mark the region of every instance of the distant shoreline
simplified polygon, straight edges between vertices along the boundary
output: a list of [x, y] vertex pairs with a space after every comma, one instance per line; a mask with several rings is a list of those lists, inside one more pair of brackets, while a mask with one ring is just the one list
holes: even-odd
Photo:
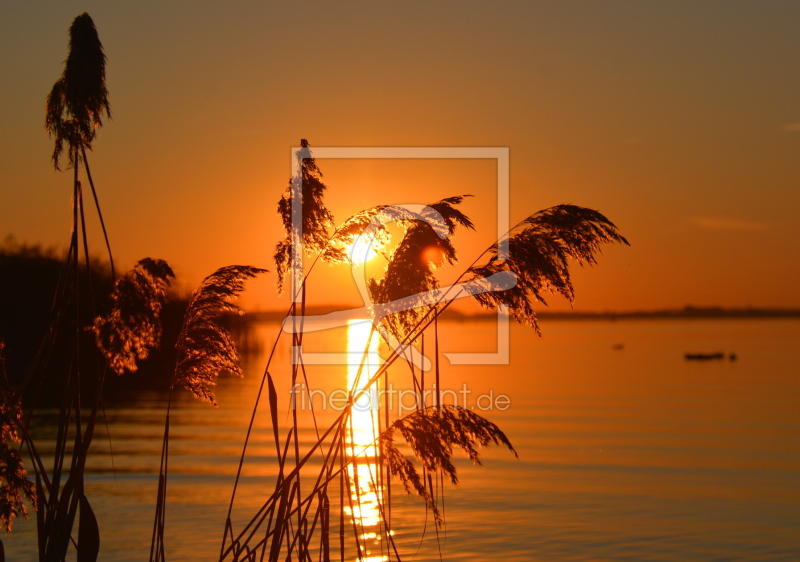
[[[543, 310], [535, 312], [539, 319], [558, 320], [607, 320], [605, 321], [652, 319], [800, 319], [800, 309], [773, 309], [702, 307], [687, 306], [681, 309], [669, 309], [614, 312], [615, 311], [587, 312], [553, 311]], [[496, 314], [491, 312], [474, 314], [463, 313], [457, 310], [447, 309], [440, 318], [444, 321], [490, 321], [496, 319]], [[286, 311], [271, 310], [248, 312], [244, 318], [250, 321], [281, 321], [286, 315]], [[321, 315], [340, 310], [342, 307], [330, 306], [307, 307], [306, 312], [308, 316]]]

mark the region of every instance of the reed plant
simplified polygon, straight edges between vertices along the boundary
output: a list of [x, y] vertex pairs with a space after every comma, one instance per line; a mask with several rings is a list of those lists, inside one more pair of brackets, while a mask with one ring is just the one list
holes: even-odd
[[[96, 561], [100, 546], [100, 530], [84, 486], [85, 470], [98, 418], [102, 414], [104, 383], [109, 372], [136, 371], [136, 361], [143, 359], [161, 342], [160, 313], [166, 298], [172, 272], [164, 261], [145, 258], [130, 272], [117, 279], [109, 239], [87, 157], [104, 118], [111, 117], [105, 78], [106, 58], [92, 18], [85, 12], [75, 18], [69, 29], [69, 52], [61, 77], [57, 80], [47, 98], [45, 128], [54, 140], [53, 165], [60, 170], [64, 151], [67, 155], [67, 168], [72, 171], [72, 226], [70, 240], [52, 301], [49, 326], [32, 364], [10, 384], [4, 368], [0, 380], [0, 491], [0, 520], [7, 533], [15, 516], [26, 516], [25, 498], [36, 511], [39, 561], [65, 561], [72, 546], [78, 562]], [[41, 453], [28, 428], [44, 391], [59, 398], [56, 434], [51, 460]], [[86, 225], [84, 177], [88, 182], [108, 253], [110, 272], [106, 278], [90, 257], [90, 245]], [[21, 443], [31, 460], [32, 482], [18, 450], [9, 443]], [[23, 413], [23, 396], [29, 402]], [[110, 296], [106, 281], [114, 286]]]

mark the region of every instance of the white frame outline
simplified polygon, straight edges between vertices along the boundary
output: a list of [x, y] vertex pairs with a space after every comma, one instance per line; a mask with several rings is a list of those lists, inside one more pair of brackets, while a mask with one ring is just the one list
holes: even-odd
[[[510, 202], [509, 147], [313, 147], [313, 158], [318, 159], [495, 159], [497, 166], [497, 238], [499, 242], [509, 231]], [[497, 351], [476, 353], [441, 353], [454, 365], [470, 364], [475, 365], [508, 364], [510, 357], [509, 317], [501, 305], [497, 314]], [[298, 287], [304, 277], [302, 254], [302, 200], [293, 195], [292, 208], [293, 231], [292, 238], [292, 293], [294, 302], [298, 302], [299, 294]], [[349, 354], [340, 352], [304, 352], [301, 346], [293, 346], [292, 357], [308, 365], [331, 365], [348, 364]], [[302, 147], [291, 147], [292, 181], [296, 179], [300, 170], [299, 150], [309, 150]], [[503, 259], [508, 257], [508, 244], [497, 243], [498, 258]], [[304, 326], [314, 323], [322, 317], [306, 316], [300, 322]], [[288, 317], [284, 322], [284, 329], [294, 317]], [[343, 319], [341, 327], [347, 326], [347, 320]], [[295, 212], [296, 203], [300, 208]]]

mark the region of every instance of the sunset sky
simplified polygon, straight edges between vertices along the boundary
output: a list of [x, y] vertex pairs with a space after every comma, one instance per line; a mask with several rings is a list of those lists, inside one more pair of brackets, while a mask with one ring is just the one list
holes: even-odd
[[[275, 207], [290, 176], [290, 150], [304, 138], [316, 147], [508, 147], [510, 156], [511, 223], [555, 203], [572, 203], [598, 209], [615, 222], [632, 247], [607, 247], [596, 268], [575, 271], [576, 310], [622, 310], [693, 306], [800, 307], [800, 2], [407, 2], [403, 3], [243, 2], [64, 2], [2, 3], [0, 45], [2, 63], [0, 237], [65, 249], [69, 243], [71, 174], [54, 170], [50, 158], [53, 145], [44, 130], [44, 99], [63, 68], [71, 19], [86, 10], [93, 18], [108, 57], [107, 78], [113, 117], [102, 129], [89, 157], [116, 260], [126, 269], [145, 256], [167, 259], [178, 275], [180, 286], [189, 289], [218, 267], [238, 263], [273, 268], [272, 253], [282, 235]], [[466, 264], [494, 239], [496, 231], [496, 168], [491, 160], [319, 160], [329, 189], [327, 201], [338, 222], [365, 207], [383, 203], [429, 203], [450, 195], [474, 194], [462, 207], [478, 225], [478, 232], [454, 240]], [[360, 304], [346, 268], [316, 270], [311, 302]], [[251, 286], [243, 302], [250, 308], [280, 308], [272, 274]], [[102, 257], [103, 241], [95, 227], [91, 247]], [[553, 309], [567, 306], [554, 296]]]

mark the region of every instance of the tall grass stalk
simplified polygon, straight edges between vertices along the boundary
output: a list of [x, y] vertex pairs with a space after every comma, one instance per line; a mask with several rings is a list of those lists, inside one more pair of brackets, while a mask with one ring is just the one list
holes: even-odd
[[150, 555], [150, 561], [159, 562], [166, 560], [164, 549], [167, 493], [170, 417], [173, 393], [176, 386], [182, 386], [200, 400], [206, 401], [217, 406], [212, 389], [220, 373], [225, 371], [234, 376], [243, 376], [236, 347], [229, 333], [219, 323], [220, 317], [226, 313], [242, 314], [241, 310], [233, 301], [244, 288], [244, 282], [267, 270], [246, 266], [226, 266], [206, 277], [192, 296], [185, 314], [185, 320], [176, 345], [177, 359], [169, 390], [160, 464], [158, 489]]
[[[96, 520], [84, 491], [84, 471], [102, 398], [102, 390], [107, 368], [103, 366], [93, 346], [86, 346], [82, 318], [86, 311], [97, 314], [97, 288], [93, 286], [82, 187], [79, 177], [81, 163], [88, 170], [85, 148], [90, 148], [103, 114], [110, 115], [105, 78], [105, 56], [91, 17], [85, 13], [75, 18], [70, 28], [70, 50], [62, 76], [54, 85], [47, 100], [46, 130], [56, 138], [52, 161], [58, 170], [60, 155], [66, 148], [73, 173], [73, 192], [72, 233], [61, 286], [56, 293], [66, 300], [56, 304], [51, 338], [66, 331], [71, 341], [71, 358], [63, 385], [62, 399], [59, 411], [54, 463], [49, 475], [36, 450], [25, 427], [26, 442], [34, 467], [39, 509], [37, 516], [40, 560], [60, 560], [64, 558], [70, 543], [75, 544], [79, 560], [94, 560], [99, 549], [99, 537]], [[78, 512], [80, 516], [80, 529], [77, 542], [72, 538], [72, 529]], [[81, 277], [79, 259], [81, 247], [83, 251], [86, 275]], [[86, 291], [81, 288], [82, 278], [89, 284]], [[25, 380], [18, 392], [23, 393], [29, 380]], [[95, 187], [91, 182], [98, 210]], [[88, 295], [88, 302], [83, 301], [83, 295]]]
[[[136, 359], [143, 359], [160, 341], [160, 312], [172, 272], [163, 261], [146, 259], [115, 283], [109, 304], [107, 297], [116, 274], [109, 239], [87, 157], [104, 116], [111, 117], [105, 78], [106, 58], [91, 16], [85, 13], [76, 17], [69, 28], [70, 48], [62, 76], [57, 80], [47, 98], [45, 128], [56, 141], [51, 161], [58, 170], [61, 156], [66, 151], [72, 174], [72, 220], [70, 241], [55, 290], [50, 325], [32, 365], [13, 388], [3, 376], [3, 434], [21, 440], [31, 460], [35, 483], [31, 483], [9, 447], [0, 451], [0, 484], [12, 492], [9, 512], [5, 511], [6, 501], [0, 502], [0, 514], [10, 530], [10, 516], [26, 514], [17, 500], [23, 496], [30, 498], [37, 512], [38, 557], [41, 562], [65, 560], [72, 546], [78, 562], [94, 562], [100, 547], [99, 527], [85, 490], [84, 474], [98, 416], [103, 411], [103, 389], [110, 365], [116, 373], [136, 370]], [[52, 466], [47, 466], [28, 429], [44, 389], [60, 397]], [[91, 263], [81, 171], [87, 175], [111, 264], [110, 279]], [[30, 404], [23, 416], [21, 403], [24, 395]], [[78, 523], [77, 538], [72, 529]], [[29, 494], [35, 487], [35, 498]]]

